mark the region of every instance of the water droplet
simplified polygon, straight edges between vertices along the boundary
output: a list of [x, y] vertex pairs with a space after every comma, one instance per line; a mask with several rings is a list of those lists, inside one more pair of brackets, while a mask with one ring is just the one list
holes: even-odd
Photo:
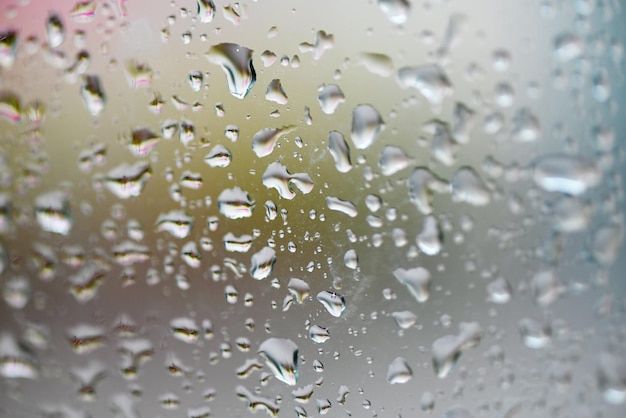
[[46, 23], [46, 32], [48, 43], [51, 48], [56, 48], [60, 46], [64, 42], [65, 38], [65, 28], [63, 23], [59, 15], [52, 13], [47, 17]]
[[283, 88], [279, 79], [273, 79], [268, 85], [265, 95], [266, 100], [274, 102], [279, 104], [284, 105], [288, 103], [288, 98]]
[[218, 205], [220, 212], [229, 219], [234, 219], [247, 218], [251, 216], [256, 203], [251, 198], [248, 193], [237, 187], [230, 189], [226, 189], [218, 196]]
[[374, 142], [385, 127], [385, 124], [377, 110], [372, 106], [368, 104], [362, 104], [355, 107], [352, 113], [351, 139], [357, 149], [366, 149]]
[[526, 347], [534, 349], [541, 349], [551, 345], [552, 330], [549, 324], [545, 324], [537, 320], [527, 318], [523, 318], [519, 323], [518, 327], [522, 341]]
[[85, 354], [90, 353], [104, 346], [105, 338], [105, 333], [102, 327], [86, 324], [80, 324], [73, 327], [69, 328], [67, 334], [69, 343], [71, 344], [72, 348], [76, 354]]
[[381, 150], [378, 165], [380, 168], [383, 175], [390, 176], [398, 172], [403, 170], [413, 163], [414, 160], [406, 154], [402, 148], [388, 145]]
[[204, 158], [205, 163], [211, 167], [228, 167], [232, 160], [232, 153], [227, 148], [219, 144], [214, 146], [211, 150]]
[[331, 315], [335, 317], [339, 317], [344, 313], [345, 309], [346, 302], [344, 297], [338, 293], [326, 291], [320, 291], [317, 296], [317, 300], [322, 303], [322, 304]]
[[296, 194], [293, 190], [293, 186], [294, 186], [303, 193], [307, 194], [311, 192], [313, 188], [313, 182], [310, 176], [305, 173], [298, 173], [290, 174], [286, 167], [275, 161], [268, 166], [262, 178], [262, 183], [268, 188], [272, 188], [276, 189], [282, 198], [290, 200], [295, 198]]
[[226, 76], [229, 88], [232, 95], [240, 99], [244, 98], [252, 88], [256, 80], [256, 75], [252, 59], [252, 50], [237, 44], [231, 43], [221, 43], [211, 47], [206, 57], [210, 62], [221, 66]]
[[258, 352], [264, 356], [266, 364], [276, 378], [282, 382], [292, 386], [296, 385], [298, 378], [298, 347], [294, 342], [288, 339], [278, 338], [269, 338], [260, 345]]
[[347, 250], [344, 256], [344, 264], [349, 268], [353, 270], [356, 270], [358, 266], [358, 255], [354, 249], [351, 249]]
[[173, 336], [177, 339], [186, 343], [191, 344], [195, 343], [198, 339], [200, 334], [200, 329], [194, 320], [190, 318], [183, 317], [179, 318], [175, 318], [170, 321], [170, 328]]
[[273, 417], [277, 417], [280, 410], [277, 402], [270, 398], [263, 396], [255, 394], [243, 386], [238, 385], [235, 390], [236, 395], [242, 400], [246, 402], [250, 411], [255, 412], [259, 410], [263, 410]]
[[384, 54], [379, 53], [367, 52], [360, 52], [357, 63], [363, 66], [371, 73], [383, 77], [387, 77], [393, 74], [393, 63], [390, 57]]
[[215, 16], [216, 8], [213, 0], [197, 0], [197, 8], [198, 20], [203, 23], [209, 23], [213, 20]]
[[96, 116], [100, 114], [103, 110], [106, 102], [106, 98], [103, 90], [101, 86], [99, 77], [95, 75], [84, 75], [84, 82], [81, 88], [80, 93], [85, 106], [91, 115]]
[[377, 2], [380, 9], [392, 23], [399, 25], [404, 24], [407, 20], [410, 12], [411, 6], [410, 2], [407, 0], [378, 0]]
[[431, 256], [436, 255], [442, 250], [443, 233], [436, 218], [431, 215], [424, 217], [422, 231], [416, 236], [416, 242], [420, 250], [425, 254]]
[[493, 303], [502, 304], [509, 302], [512, 296], [512, 290], [510, 285], [508, 281], [502, 277], [497, 278], [492, 280], [487, 286], [488, 300]]
[[53, 191], [41, 195], [36, 198], [34, 202], [36, 219], [42, 230], [55, 233], [62, 235], [68, 235], [73, 225], [73, 221], [68, 198], [65, 193], [58, 191]]
[[38, 362], [35, 356], [24, 346], [19, 343], [12, 334], [4, 333], [0, 335], [0, 376], [12, 379], [16, 378], [35, 379], [39, 377], [39, 373]]
[[113, 247], [111, 251], [114, 260], [119, 264], [123, 266], [129, 266], [138, 263], [143, 263], [149, 261], [151, 257], [151, 255], [148, 247], [140, 245], [132, 241], [126, 241]]
[[182, 239], [187, 237], [190, 233], [194, 224], [194, 218], [181, 210], [173, 210], [169, 212], [160, 214], [156, 223], [156, 231], [159, 232], [164, 231], [168, 232], [174, 237]]
[[123, 163], [110, 170], [107, 174], [105, 181], [105, 185], [110, 192], [122, 199], [127, 199], [139, 196], [145, 187], [152, 174], [150, 166], [147, 162], [140, 161], [133, 164]]
[[276, 254], [274, 250], [269, 247], [265, 247], [251, 257], [251, 262], [250, 273], [253, 278], [257, 280], [262, 280], [268, 277], [272, 273], [274, 265], [276, 261]]
[[606, 402], [615, 405], [620, 405], [626, 403], [626, 363], [623, 358], [607, 352], [603, 352], [598, 356], [597, 365], [597, 378], [598, 386], [603, 395]]
[[352, 165], [350, 155], [350, 149], [342, 134], [337, 131], [331, 131], [328, 136], [328, 149], [335, 163], [335, 166], [338, 171], [342, 173], [346, 173], [352, 169]]
[[15, 61], [16, 57], [18, 42], [18, 35], [16, 31], [11, 30], [4, 32], [0, 32], [0, 67], [7, 68], [12, 67]]
[[430, 215], [433, 211], [432, 200], [433, 192], [444, 193], [450, 191], [450, 186], [448, 182], [439, 178], [427, 169], [419, 167], [421, 168], [416, 168], [406, 181], [409, 189], [409, 196], [411, 201], [423, 215]]
[[512, 136], [515, 141], [522, 143], [534, 142], [541, 137], [541, 126], [537, 117], [527, 108], [523, 108], [516, 112], [512, 119], [513, 128], [512, 129]]
[[412, 370], [408, 363], [405, 359], [401, 357], [397, 357], [389, 364], [387, 374], [387, 383], [392, 384], [403, 384], [411, 380], [413, 376]]
[[185, 243], [181, 249], [181, 257], [188, 266], [192, 268], [199, 268], [201, 265], [202, 256], [198, 250], [196, 242], [191, 241], [186, 243]]
[[332, 34], [328, 34], [324, 31], [321, 30], [317, 32], [315, 44], [304, 42], [299, 45], [299, 50], [304, 53], [307, 52], [312, 52], [315, 60], [320, 60], [326, 50], [332, 49], [334, 46], [334, 37]]
[[548, 306], [558, 298], [565, 290], [554, 273], [554, 272], [547, 270], [538, 272], [534, 275], [530, 283], [535, 303], [541, 306]]
[[147, 155], [159, 143], [161, 138], [147, 128], [139, 128], [132, 131], [130, 138], [123, 138], [129, 151], [136, 157], [141, 157]]
[[230, 232], [223, 236], [223, 242], [224, 246], [227, 251], [232, 252], [247, 253], [252, 246], [253, 238], [251, 235], [246, 234], [239, 236], [234, 235], [234, 234]]
[[611, 223], [603, 223], [593, 233], [589, 247], [589, 249], [594, 259], [599, 265], [606, 266], [612, 265], [619, 255], [624, 236], [623, 228], [621, 224]]
[[558, 192], [576, 196], [584, 193], [589, 189], [597, 185], [601, 179], [601, 173], [594, 162], [581, 156], [573, 156], [561, 154], [541, 156], [534, 163], [533, 178], [536, 184], [544, 190], [550, 192]]
[[[474, 415], [469, 412], [469, 410], [463, 407], [459, 406], [454, 406], [445, 412], [441, 417], [442, 418], [474, 418]], [[509, 417], [509, 414], [505, 414], [505, 416]]]
[[327, 207], [331, 210], [337, 211], [345, 214], [352, 218], [357, 217], [358, 213], [356, 206], [352, 202], [341, 199], [337, 197], [327, 196], [326, 201]]
[[190, 86], [193, 91], [200, 91], [201, 88], [203, 83], [203, 75], [201, 71], [197, 70], [194, 70], [188, 73], [188, 81]]
[[335, 112], [339, 105], [345, 102], [345, 96], [340, 87], [334, 84], [323, 84], [318, 87], [318, 101], [320, 106], [322, 110], [325, 114], [332, 114]]
[[310, 288], [307, 282], [303, 280], [296, 278], [291, 278], [288, 284], [288, 288], [289, 292], [293, 295], [298, 303], [301, 304], [309, 297], [310, 293]]
[[402, 284], [407, 287], [412, 296], [420, 303], [426, 302], [430, 296], [430, 286], [432, 279], [430, 272], [421, 266], [407, 270], [400, 268], [396, 268], [393, 272], [394, 277]]
[[284, 126], [280, 128], [266, 128], [262, 129], [255, 134], [252, 139], [252, 148], [257, 157], [264, 157], [272, 153], [276, 145], [279, 138], [295, 130], [295, 126], [290, 125], [288, 126]]
[[400, 328], [407, 329], [411, 327], [415, 324], [417, 320], [417, 316], [410, 311], [406, 310], [402, 311], [394, 312], [391, 314], [394, 319]]
[[31, 289], [30, 282], [24, 277], [15, 277], [5, 281], [2, 294], [4, 299], [8, 306], [14, 309], [23, 309], [29, 301], [31, 294]]
[[585, 49], [584, 44], [580, 37], [571, 33], [562, 33], [557, 35], [554, 41], [554, 55], [556, 60], [562, 63], [569, 62], [582, 56]]
[[399, 69], [397, 73], [397, 81], [401, 87], [405, 89], [412, 87], [418, 90], [423, 97], [433, 106], [440, 106], [445, 97], [452, 94], [452, 85], [443, 69], [438, 64], [426, 64], [421, 66], [404, 67]]
[[330, 337], [330, 333], [328, 329], [317, 325], [312, 325], [309, 330], [309, 334], [312, 341], [316, 343], [323, 343], [327, 341]]
[[467, 203], [474, 206], [483, 206], [488, 204], [491, 200], [491, 194], [486, 185], [473, 168], [469, 167], [463, 167], [455, 172], [451, 181], [452, 195], [453, 201]]
[[444, 378], [448, 376], [458, 361], [463, 352], [478, 345], [482, 339], [483, 331], [480, 325], [476, 322], [462, 323], [459, 324], [459, 334], [445, 336], [434, 341], [432, 346], [433, 368], [436, 375], [440, 378]]

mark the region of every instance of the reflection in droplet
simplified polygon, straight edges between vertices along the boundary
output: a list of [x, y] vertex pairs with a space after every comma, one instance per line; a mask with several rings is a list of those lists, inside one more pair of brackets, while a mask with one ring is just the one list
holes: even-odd
[[233, 96], [242, 99], [247, 95], [252, 88], [256, 80], [256, 73], [253, 65], [252, 56], [252, 50], [234, 43], [223, 43], [212, 46], [206, 55], [206, 57], [210, 62], [221, 66], [226, 76], [230, 91]]

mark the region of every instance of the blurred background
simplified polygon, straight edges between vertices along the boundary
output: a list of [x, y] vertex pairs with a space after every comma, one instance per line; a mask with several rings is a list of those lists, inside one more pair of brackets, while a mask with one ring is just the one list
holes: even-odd
[[623, 417], [626, 412], [626, 255], [623, 249], [625, 156], [624, 3], [618, 0], [497, 0], [259, 1], [63, 1], [14, 0], [0, 6], [0, 417], [244, 417], [248, 415], [362, 417]]

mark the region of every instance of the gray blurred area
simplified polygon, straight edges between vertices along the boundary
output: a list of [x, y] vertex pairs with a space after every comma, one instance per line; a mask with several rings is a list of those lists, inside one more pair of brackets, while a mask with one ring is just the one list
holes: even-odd
[[[358, 417], [623, 417], [626, 413], [626, 254], [623, 249], [625, 156], [624, 3], [618, 0], [472, 1], [245, 1], [230, 4], [217, 2], [211, 22], [200, 22], [197, 2], [96, 1], [94, 17], [78, 15], [74, 1], [29, 1], [0, 5], [0, 229], [0, 417], [243, 417], [251, 415]], [[243, 100], [232, 95], [224, 71], [205, 57], [212, 46], [231, 42], [250, 49], [257, 80]], [[291, 340], [298, 347], [297, 382], [293, 387], [277, 376], [259, 347], [270, 338]], [[38, 197], [55, 190], [66, 194], [72, 221], [68, 234], [46, 231], [38, 220]], [[122, 199], [103, 184], [114, 168], [143, 161], [150, 166], [150, 175], [138, 196]], [[262, 183], [267, 167], [276, 162], [314, 181], [309, 194], [290, 183], [295, 196], [291, 201]], [[383, 120], [373, 144], [359, 150], [352, 134], [355, 107], [370, 104]], [[220, 212], [219, 194], [239, 186], [255, 203], [250, 218], [232, 219]], [[433, 213], [420, 210], [411, 191], [420, 168], [443, 180], [442, 192], [426, 189]], [[94, 117], [80, 97], [85, 75], [97, 75], [106, 99], [102, 112]], [[194, 219], [190, 235], [180, 239], [158, 227], [160, 215], [181, 210]], [[351, 170], [341, 173], [329, 148], [329, 132], [341, 132], [350, 150]], [[253, 137], [264, 128], [285, 128], [271, 154], [260, 157], [252, 150]], [[259, 281], [251, 277], [252, 257], [267, 246], [277, 253], [271, 274]], [[155, 133], [156, 146], [139, 157], [125, 144], [138, 128]], [[336, 84], [345, 97], [330, 115], [318, 102], [318, 87]], [[191, 142], [162, 138], [164, 122], [193, 125], [195, 134]], [[98, 271], [93, 298], [82, 301], [75, 295], [77, 276]], [[439, 68], [444, 76], [402, 84], [402, 68]], [[233, 156], [228, 167], [210, 167], [204, 158], [217, 144], [226, 147]], [[222, 242], [226, 234], [253, 236], [251, 249], [243, 253], [228, 251]], [[66, 39], [54, 49], [45, 24], [52, 12], [62, 20]], [[345, 308], [337, 318], [316, 297], [325, 290], [345, 297]], [[556, 174], [543, 182], [536, 179], [545, 159], [555, 155], [580, 164], [554, 163]], [[141, 65], [152, 70], [147, 84], [134, 89], [126, 68]], [[133, 375], [127, 371], [131, 345], [151, 348]], [[423, 300], [411, 286], [419, 266], [431, 274]], [[118, 247], [129, 242], [144, 249], [132, 265], [125, 265]], [[269, 83], [278, 78], [288, 101], [282, 104], [265, 99]], [[328, 196], [351, 202], [358, 213], [353, 217], [328, 207]], [[292, 278], [304, 280], [310, 289], [301, 304], [289, 289]], [[197, 269], [181, 255], [194, 242], [202, 259]], [[313, 325], [329, 330], [328, 341], [316, 343], [310, 333]], [[195, 92], [187, 79], [193, 70], [202, 73], [202, 87]], [[186, 172], [202, 176], [197, 189], [184, 187]], [[89, 395], [79, 377], [100, 374]], [[89, 55], [85, 68], [71, 71], [80, 50]], [[258, 368], [245, 377], [236, 373], [249, 359]], [[40, 124], [32, 118], [33, 101], [45, 108]], [[14, 63], [7, 38], [10, 30], [17, 35]], [[465, 168], [476, 175], [477, 185], [457, 174]], [[278, 212], [274, 220], [265, 209], [267, 200], [275, 203]], [[240, 132], [235, 142], [224, 133], [233, 124]], [[144, 234], [128, 232], [129, 220], [140, 224]], [[277, 60], [267, 67], [262, 56], [267, 49]], [[380, 163], [383, 155], [394, 157], [391, 169]], [[425, 230], [428, 217], [436, 226], [435, 232]], [[41, 247], [53, 255], [46, 266]], [[186, 338], [175, 327], [188, 323]], [[149, 104], [162, 99], [162, 112]], [[92, 348], [83, 339], [98, 336]], [[296, 394], [312, 389], [310, 399]], [[210, 320], [212, 335], [202, 324]], [[104, 156], [93, 156], [100, 145]]]

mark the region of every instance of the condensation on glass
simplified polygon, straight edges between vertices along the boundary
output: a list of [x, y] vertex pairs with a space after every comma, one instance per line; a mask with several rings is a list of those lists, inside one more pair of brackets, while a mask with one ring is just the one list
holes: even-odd
[[623, 417], [626, 413], [626, 257], [623, 249], [625, 152], [624, 3], [617, 0], [485, 0], [257, 1], [221, 2], [213, 0], [155, 1], [98, 0], [45, 2], [14, 0], [0, 6], [0, 417], [228, 417], [259, 416], [410, 417]]

